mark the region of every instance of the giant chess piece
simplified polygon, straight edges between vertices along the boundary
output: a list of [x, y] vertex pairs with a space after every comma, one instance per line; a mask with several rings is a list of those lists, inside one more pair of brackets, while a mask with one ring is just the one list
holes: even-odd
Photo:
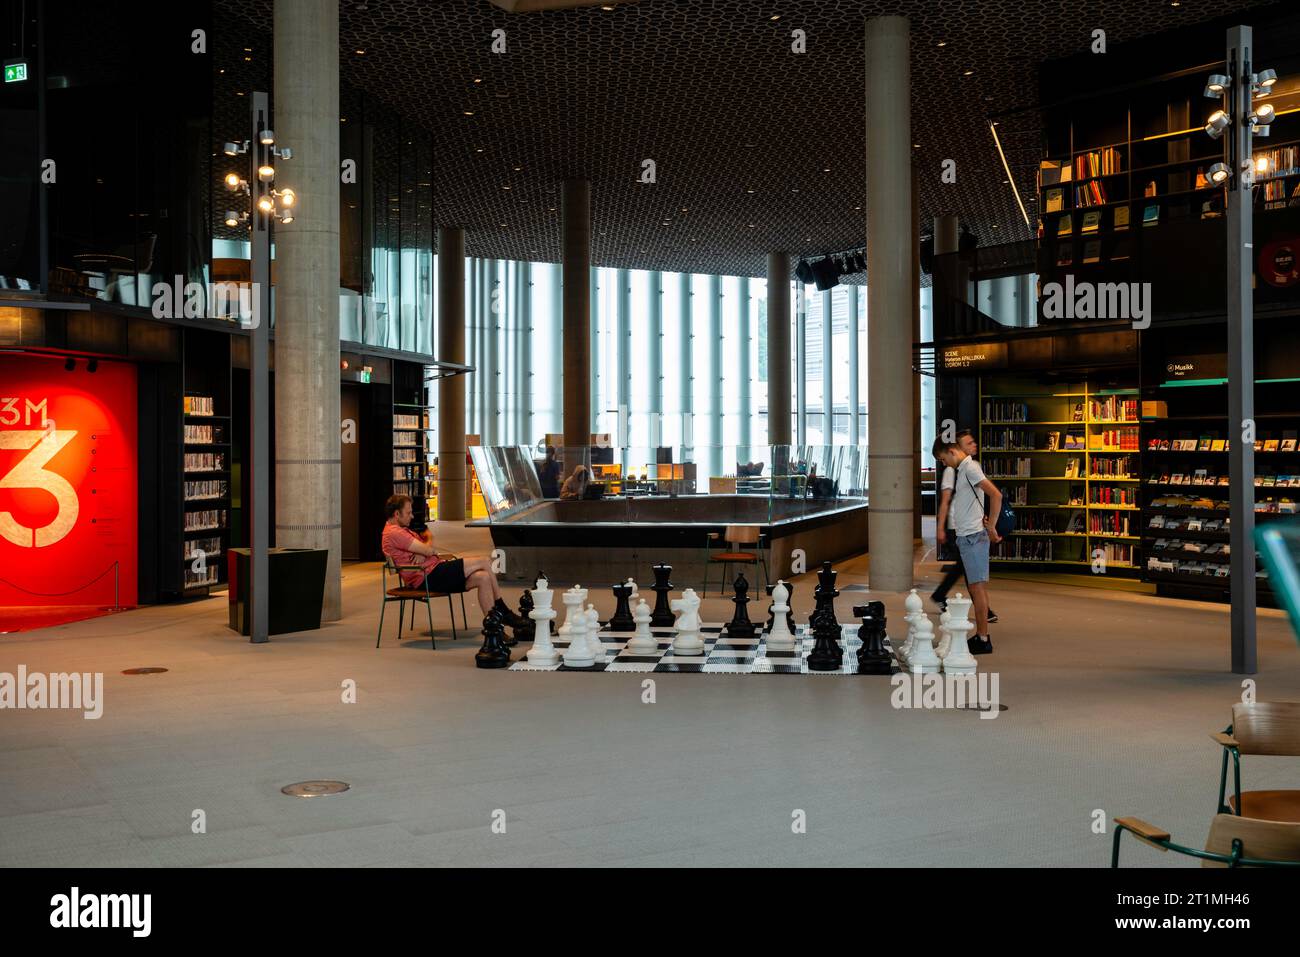
[[585, 599], [585, 591], [575, 586], [564, 593], [563, 600], [568, 612], [565, 627], [569, 627], [568, 638], [569, 644], [563, 655], [564, 666], [571, 668], [582, 668], [591, 667], [594, 663], [594, 659], [586, 639], [586, 623], [587, 619], [583, 603]]
[[[585, 612], [584, 608], [586, 597], [586, 591], [582, 589], [580, 585], [575, 585], [564, 593], [562, 601], [566, 609], [566, 617], [564, 622], [557, 631], [558, 638], [569, 638], [575, 623], [575, 616], [583, 616], [585, 624]], [[577, 596], [574, 601], [570, 601], [569, 597], [571, 594]], [[585, 629], [585, 625], [581, 626]]]
[[676, 624], [669, 597], [672, 587], [670, 579], [673, 566], [662, 563], [651, 566], [655, 576], [655, 582], [653, 589], [656, 594], [655, 604], [652, 613], [651, 627], [671, 627]]
[[904, 619], [907, 624], [907, 631], [905, 639], [900, 646], [896, 648], [896, 654], [901, 664], [905, 667], [915, 638], [917, 622], [923, 615], [923, 602], [914, 587], [905, 599], [904, 604], [906, 612]]
[[598, 612], [593, 603], [587, 606], [587, 624], [586, 639], [594, 661], [598, 663], [605, 661], [605, 652], [604, 645], [599, 636], [601, 628]]
[[863, 620], [858, 632], [861, 644], [857, 652], [858, 674], [871, 674], [888, 675], [892, 673], [893, 660], [884, 643], [886, 635], [886, 619], [884, 602], [873, 601], [861, 606], [853, 607], [853, 615]]
[[943, 670], [946, 674], [963, 675], [974, 675], [977, 671], [977, 662], [969, 649], [967, 632], [977, 627], [968, 617], [973, 602], [957, 592], [948, 602], [950, 644], [947, 655], [943, 660]]
[[673, 655], [685, 656], [702, 655], [704, 650], [704, 644], [700, 636], [701, 624], [698, 613], [700, 599], [693, 589], [687, 587], [680, 598], [670, 601], [670, 608], [675, 613], [681, 613], [674, 623], [676, 634], [672, 644]]
[[635, 604], [640, 598], [637, 584], [632, 577], [628, 577], [625, 583], [631, 590], [629, 597], [629, 602], [630, 606], [635, 607]]
[[519, 616], [527, 622], [515, 627], [513, 632], [516, 642], [534, 642], [535, 622], [531, 617], [531, 613], [534, 609], [535, 602], [530, 589], [525, 589], [522, 594], [519, 605]]
[[827, 606], [814, 611], [811, 618], [814, 640], [814, 644], [808, 656], [808, 668], [813, 671], [838, 671], [843, 663], [843, 652], [840, 642], [842, 631], [841, 627], [834, 618], [833, 611]]
[[637, 604], [633, 613], [635, 625], [635, 633], [626, 646], [628, 651], [637, 655], [647, 655], [654, 654], [658, 649], [658, 641], [650, 630], [652, 615], [651, 611], [647, 603], [642, 598]]
[[908, 654], [907, 670], [913, 674], [934, 674], [940, 671], [941, 663], [935, 652], [933, 643], [934, 637], [934, 626], [929, 617], [923, 613], [916, 623], [916, 631], [913, 642]]
[[727, 634], [729, 638], [742, 639], [750, 639], [754, 637], [756, 632], [755, 626], [748, 616], [746, 607], [749, 602], [748, 593], [749, 585], [742, 572], [736, 578], [734, 584], [734, 595], [732, 599], [735, 609], [732, 620], [727, 624]]
[[[787, 596], [784, 603], [786, 607], [786, 628], [792, 636], [797, 632], [797, 628], [792, 608], [794, 588], [792, 584], [782, 580], [787, 592]], [[773, 612], [769, 609], [769, 616], [765, 628], [770, 633], [773, 629], [774, 623]], [[775, 585], [767, 584], [765, 590], [769, 597], [775, 597]]]
[[612, 590], [616, 600], [616, 610], [606, 625], [606, 629], [613, 632], [629, 632], [635, 630], [635, 622], [631, 613], [630, 602], [634, 587], [624, 583], [612, 586]]
[[550, 623], [558, 615], [552, 606], [554, 593], [545, 577], [538, 577], [532, 592], [535, 597], [535, 608], [529, 613], [534, 625], [533, 645], [526, 655], [527, 661], [531, 664], [541, 666], [555, 665], [558, 661], [559, 655], [552, 641], [550, 630]]
[[818, 584], [815, 590], [816, 611], [829, 613], [829, 622], [839, 628], [839, 624], [835, 617], [833, 601], [840, 593], [835, 586], [837, 574], [834, 570], [830, 561], [824, 561], [818, 576]]
[[789, 595], [789, 588], [783, 580], [779, 580], [772, 588], [773, 601], [770, 618], [771, 625], [766, 640], [767, 651], [790, 652], [796, 649], [796, 638], [789, 624], [789, 607], [786, 603]]
[[946, 607], [939, 616], [938, 637], [935, 646], [936, 655], [942, 660], [946, 658], [949, 653], [951, 645], [951, 632], [949, 627], [951, 619], [951, 614]]
[[483, 644], [476, 654], [476, 666], [480, 668], [506, 668], [511, 661], [511, 653], [504, 644], [505, 626], [498, 611], [494, 608], [483, 618]]

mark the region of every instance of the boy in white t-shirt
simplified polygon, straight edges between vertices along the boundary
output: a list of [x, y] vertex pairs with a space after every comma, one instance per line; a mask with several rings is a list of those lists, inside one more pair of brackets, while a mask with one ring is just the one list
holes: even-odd
[[999, 541], [994, 520], [985, 514], [984, 499], [987, 495], [990, 502], [989, 515], [996, 516], [1001, 512], [1002, 495], [995, 485], [986, 478], [978, 462], [964, 451], [958, 443], [937, 439], [933, 448], [933, 455], [954, 471], [954, 486], [950, 507], [953, 528], [975, 609], [976, 633], [968, 642], [972, 654], [986, 654], [992, 651], [988, 628], [989, 545]]
[[[937, 509], [937, 543], [941, 548], [947, 544], [952, 531], [950, 512], [952, 495], [955, 488], [955, 469], [944, 467], [942, 472]], [[931, 599], [942, 610], [946, 609], [946, 599], [951, 589], [965, 573], [953, 535], [952, 549], [956, 554], [954, 562], [943, 569], [944, 573], [942, 580], [931, 595]], [[978, 445], [973, 433], [969, 428], [957, 432], [957, 441], [960, 447], [968, 456], [978, 457]], [[988, 619], [990, 624], [998, 622], [997, 616], [990, 605]]]

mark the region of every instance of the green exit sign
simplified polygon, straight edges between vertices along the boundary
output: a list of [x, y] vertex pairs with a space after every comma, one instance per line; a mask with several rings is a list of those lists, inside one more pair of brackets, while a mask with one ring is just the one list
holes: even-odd
[[19, 61], [7, 61], [4, 66], [4, 77], [5, 83], [12, 83], [26, 81], [28, 77], [28, 67], [25, 61], [17, 60]]

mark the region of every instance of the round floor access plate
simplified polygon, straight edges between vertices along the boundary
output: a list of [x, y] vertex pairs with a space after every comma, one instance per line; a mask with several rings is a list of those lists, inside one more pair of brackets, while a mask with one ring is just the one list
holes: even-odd
[[121, 671], [125, 675], [146, 675], [164, 673], [168, 671], [168, 668], [158, 667], [138, 667]]
[[307, 798], [337, 794], [349, 790], [350, 786], [347, 782], [324, 780], [315, 780], [291, 784], [280, 789], [282, 793], [291, 796]]

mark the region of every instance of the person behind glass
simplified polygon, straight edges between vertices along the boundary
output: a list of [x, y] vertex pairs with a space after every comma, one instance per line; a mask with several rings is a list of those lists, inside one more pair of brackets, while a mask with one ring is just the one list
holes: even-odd
[[477, 591], [478, 603], [484, 615], [495, 609], [508, 627], [517, 628], [526, 625], [525, 620], [506, 605], [495, 575], [491, 570], [489, 558], [478, 556], [450, 559], [439, 559], [429, 528], [419, 535], [410, 529], [413, 516], [413, 503], [409, 496], [396, 494], [389, 497], [385, 504], [386, 521], [382, 538], [382, 552], [397, 566], [419, 566], [398, 571], [403, 584], [408, 587], [442, 593], [458, 593], [473, 589]]
[[984, 474], [977, 461], [965, 452], [957, 442], [950, 442], [940, 438], [933, 445], [933, 455], [954, 471], [955, 485], [950, 504], [953, 518], [953, 529], [966, 578], [975, 607], [976, 633], [967, 641], [971, 654], [987, 654], [993, 650], [988, 631], [989, 544], [1000, 541], [994, 520], [985, 513], [985, 495], [990, 501], [989, 515], [1001, 514], [1002, 494]]
[[566, 479], [560, 492], [560, 499], [565, 500], [574, 500], [581, 499], [585, 493], [590, 473], [585, 465], [579, 465], [574, 470], [572, 474]]
[[[945, 467], [942, 475], [936, 525], [937, 530], [936, 537], [940, 548], [949, 543], [952, 526], [951, 500], [955, 484], [955, 470]], [[954, 539], [951, 546], [956, 561], [944, 568], [944, 577], [931, 596], [932, 601], [944, 610], [949, 592], [960, 576], [964, 578], [964, 569]], [[971, 430], [963, 429], [957, 433], [957, 443], [968, 456], [978, 459], [978, 445]], [[990, 607], [988, 619], [990, 623], [996, 623], [998, 619], [996, 614]]]
[[560, 494], [560, 484], [561, 468], [556, 456], [556, 449], [552, 446], [547, 446], [545, 460], [537, 469], [539, 481], [544, 498], [558, 498]]

